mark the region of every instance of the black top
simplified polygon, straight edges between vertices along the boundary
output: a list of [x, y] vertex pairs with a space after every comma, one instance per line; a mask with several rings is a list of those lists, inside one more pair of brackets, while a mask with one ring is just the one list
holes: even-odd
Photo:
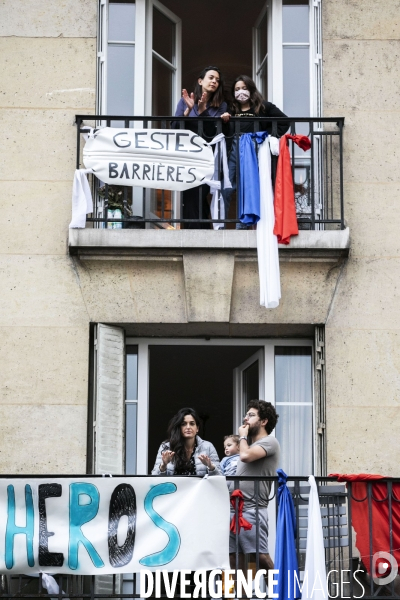
[[179, 467], [175, 467], [175, 475], [196, 475], [196, 467], [194, 454], [197, 447], [197, 441], [195, 441], [195, 443], [190, 459], [185, 463], [187, 464], [182, 465]]
[[[262, 118], [270, 116], [271, 117], [287, 117], [277, 106], [270, 102], [264, 101], [258, 115], [256, 115], [252, 106], [247, 110], [236, 113], [230, 112], [231, 116], [238, 117], [257, 117]], [[249, 121], [243, 121], [240, 125], [240, 133], [250, 133], [255, 131], [253, 122]], [[290, 125], [289, 121], [285, 121], [277, 123], [277, 134], [279, 138], [288, 131]], [[267, 120], [259, 122], [259, 131], [267, 131], [271, 136], [272, 132], [272, 122]], [[235, 123], [230, 120], [231, 130], [230, 135], [235, 134]]]

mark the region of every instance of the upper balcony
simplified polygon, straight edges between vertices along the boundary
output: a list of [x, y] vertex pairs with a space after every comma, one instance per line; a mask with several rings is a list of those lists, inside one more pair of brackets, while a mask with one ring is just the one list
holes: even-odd
[[[292, 238], [289, 246], [280, 246], [280, 258], [339, 260], [349, 253], [349, 232], [345, 225], [343, 179], [343, 138], [344, 118], [292, 118], [284, 120], [277, 118], [232, 118], [228, 127], [220, 119], [207, 117], [193, 118], [96, 115], [76, 115], [77, 143], [76, 167], [82, 168], [83, 135], [88, 126], [94, 127], [107, 126], [123, 128], [158, 129], [189, 129], [208, 141], [221, 132], [225, 134], [228, 151], [234, 152], [239, 161], [239, 146], [236, 142], [240, 135], [240, 125], [245, 122], [253, 132], [267, 129], [270, 135], [277, 136], [283, 132], [306, 135], [311, 139], [311, 149], [304, 152], [290, 139], [289, 144], [299, 235]], [[103, 184], [96, 176], [89, 175], [95, 210], [88, 216], [85, 229], [69, 229], [69, 253], [83, 257], [132, 255], [145, 252], [157, 254], [161, 249], [175, 250], [188, 248], [229, 250], [250, 254], [256, 253], [256, 226], [240, 230], [239, 209], [235, 191], [233, 192], [228, 213], [222, 218], [212, 219], [209, 210], [209, 200], [200, 187], [193, 189], [196, 206], [194, 218], [183, 207], [184, 193], [162, 189]], [[271, 173], [273, 186], [275, 182], [278, 157], [272, 156]], [[238, 188], [239, 176], [237, 168], [235, 184]], [[216, 222], [223, 230], [215, 230]]]

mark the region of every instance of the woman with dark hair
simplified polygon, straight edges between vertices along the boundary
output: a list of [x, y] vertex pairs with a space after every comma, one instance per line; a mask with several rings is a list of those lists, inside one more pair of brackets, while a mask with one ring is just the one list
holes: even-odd
[[[267, 131], [270, 135], [272, 132], [272, 122], [268, 121], [268, 117], [280, 117], [287, 118], [287, 116], [277, 107], [272, 103], [265, 101], [261, 94], [258, 90], [254, 81], [249, 77], [245, 75], [240, 75], [236, 79], [232, 87], [232, 95], [233, 99], [230, 106], [230, 110], [220, 116], [225, 123], [229, 121], [231, 116], [236, 117], [256, 117], [265, 118], [265, 120], [259, 122], [259, 131]], [[227, 218], [232, 194], [236, 187], [237, 143], [237, 138], [234, 137], [230, 151], [228, 163], [229, 169], [229, 176], [232, 186], [222, 192], [224, 198], [226, 219]], [[254, 131], [254, 122], [248, 120], [240, 122], [239, 134], [246, 133], [250, 133]], [[285, 120], [278, 123], [277, 128], [278, 138], [285, 134], [289, 127], [289, 122]], [[230, 137], [234, 135], [236, 130], [231, 122], [230, 133]], [[236, 229], [247, 229], [247, 225], [239, 223]]]
[[196, 411], [191, 408], [182, 408], [178, 412], [171, 420], [168, 426], [168, 439], [162, 443], [159, 449], [154, 467], [151, 475], [221, 475], [218, 456], [214, 447], [210, 442], [203, 440], [197, 435], [200, 427], [200, 420]]
[[[227, 105], [224, 99], [223, 81], [220, 70], [214, 66], [208, 66], [203, 69], [199, 75], [193, 92], [189, 94], [186, 89], [182, 89], [182, 97], [178, 103], [175, 114], [178, 117], [219, 117], [227, 111]], [[207, 196], [209, 192], [209, 186], [203, 184], [202, 186], [190, 189], [183, 192], [183, 219], [190, 219], [209, 218], [209, 206], [207, 202]], [[203, 137], [209, 142], [216, 134], [216, 124], [212, 122], [203, 121]], [[186, 224], [186, 227], [191, 229], [206, 228], [210, 226], [203, 224], [194, 222]], [[186, 123], [186, 127], [198, 133], [197, 122], [195, 127], [190, 126], [190, 123]], [[172, 127], [179, 127], [179, 123], [172, 123]], [[199, 199], [201, 206], [201, 216], [199, 208]]]
[[221, 73], [218, 67], [208, 66], [203, 69], [199, 75], [193, 92], [189, 95], [186, 89], [182, 89], [182, 97], [178, 103], [175, 116], [184, 116], [195, 117], [202, 116], [219, 117], [226, 111], [227, 105], [224, 99], [223, 82]]

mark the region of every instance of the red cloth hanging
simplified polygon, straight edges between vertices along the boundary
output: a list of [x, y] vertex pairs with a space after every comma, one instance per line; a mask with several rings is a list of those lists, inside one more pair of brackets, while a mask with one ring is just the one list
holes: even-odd
[[289, 245], [291, 236], [299, 233], [296, 214], [294, 186], [290, 159], [289, 144], [288, 140], [291, 139], [304, 151], [311, 149], [311, 141], [307, 136], [286, 134], [280, 138], [280, 147], [275, 184], [274, 197], [275, 221], [273, 234], [278, 237], [278, 243]]
[[[370, 525], [369, 507], [367, 485], [367, 481], [374, 481], [371, 486], [372, 497], [371, 502], [372, 536], [372, 555], [381, 551], [390, 553], [389, 520], [389, 510], [388, 483], [380, 481], [384, 476], [373, 474], [331, 474], [330, 477], [337, 477], [338, 481], [345, 481], [352, 482], [352, 495], [351, 504], [352, 524], [356, 534], [356, 546], [360, 553], [361, 558], [369, 574], [371, 574], [371, 565], [375, 567], [372, 577], [385, 577], [387, 574], [377, 572], [379, 561], [374, 565], [371, 554], [369, 533]], [[392, 542], [393, 556], [400, 567], [400, 483], [393, 483], [391, 504], [392, 510]]]
[[[230, 501], [232, 508], [236, 511], [236, 502], [236, 498], [238, 498], [238, 534], [243, 526], [243, 530], [248, 530], [252, 529], [252, 524], [247, 521], [243, 516], [243, 511], [244, 503], [243, 494], [241, 490], [234, 490], [231, 495]], [[230, 531], [236, 534], [236, 512], [235, 513], [232, 518], [230, 526]]]

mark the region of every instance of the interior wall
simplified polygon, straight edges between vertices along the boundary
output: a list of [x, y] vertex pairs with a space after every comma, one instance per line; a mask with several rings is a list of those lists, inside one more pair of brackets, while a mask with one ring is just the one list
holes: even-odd
[[186, 346], [172, 345], [170, 346], [150, 346], [149, 405], [149, 470], [152, 469], [160, 443], [166, 439], [168, 423], [180, 408], [191, 407], [198, 412], [203, 421], [200, 436], [212, 442], [216, 448], [220, 458], [223, 458], [223, 437], [233, 432], [233, 370], [261, 348], [257, 346], [220, 347], [214, 346]]
[[242, 2], [232, 0], [228, 3], [211, 0], [203, 0], [195, 11], [193, 3], [179, 0], [163, 0], [163, 4], [182, 19], [182, 87], [192, 91], [198, 75], [205, 66], [212, 65], [218, 66], [221, 70], [225, 80], [225, 85], [228, 89], [239, 74], [252, 75], [252, 29], [265, 3], [265, 0], [253, 0], [244, 7]]

